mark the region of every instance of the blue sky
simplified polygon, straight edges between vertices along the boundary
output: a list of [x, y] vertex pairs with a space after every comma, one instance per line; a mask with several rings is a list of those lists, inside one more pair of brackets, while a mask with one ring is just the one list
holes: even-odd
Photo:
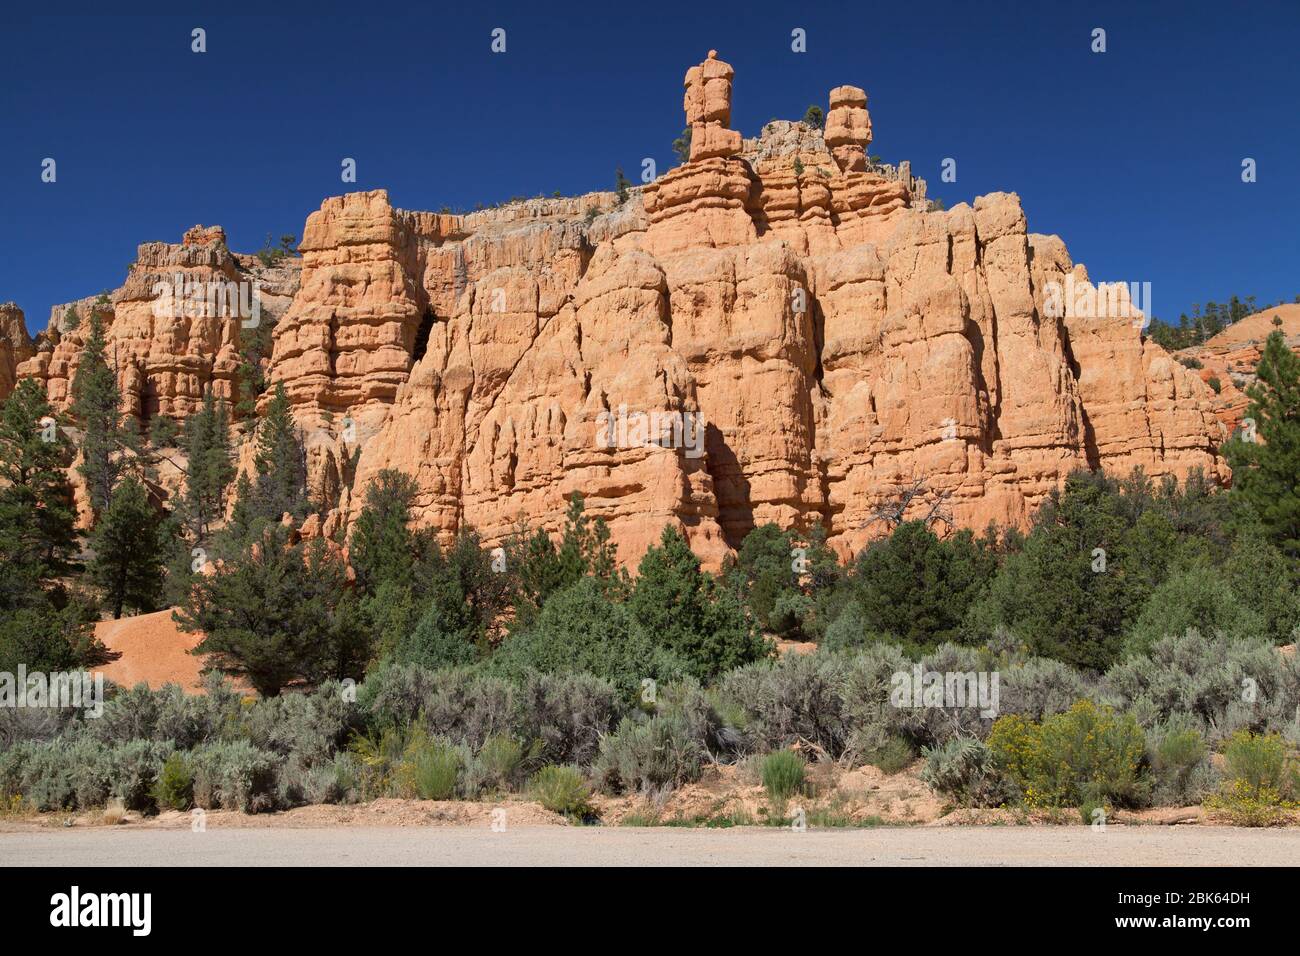
[[[1300, 2], [1177, 3], [671, 4], [475, 4], [451, 13], [432, 3], [415, 12], [373, 4], [278, 4], [265, 15], [186, 14], [125, 16], [0, 13], [0, 296], [20, 303], [33, 330], [44, 326], [51, 304], [119, 285], [140, 241], [178, 239], [193, 223], [224, 225], [233, 249], [252, 252], [267, 234], [300, 233], [306, 216], [329, 194], [382, 187], [404, 208], [465, 207], [559, 189], [568, 195], [611, 186], [616, 165], [635, 178], [643, 157], [655, 157], [661, 171], [672, 165], [671, 141], [682, 127], [681, 76], [712, 47], [737, 70], [732, 126], [752, 136], [770, 117], [796, 118], [838, 84], [867, 88], [878, 154], [887, 161], [907, 159], [949, 206], [998, 189], [1020, 193], [1033, 231], [1060, 234], [1097, 281], [1151, 281], [1156, 315], [1170, 320], [1196, 302], [1254, 293], [1262, 303], [1300, 294]], [[357, 159], [356, 186], [339, 181], [344, 156]], [[208, 53], [190, 52], [190, 30], [207, 30]], [[940, 163], [957, 160], [957, 182], [939, 183]], [[1107, 53], [1090, 52], [1093, 28], [1106, 29]], [[55, 184], [39, 180], [44, 157], [58, 161]], [[1257, 160], [1258, 182], [1240, 181], [1244, 157]], [[507, 52], [492, 54], [490, 32], [506, 29]], [[795, 27], [807, 32], [807, 53], [790, 51]]]

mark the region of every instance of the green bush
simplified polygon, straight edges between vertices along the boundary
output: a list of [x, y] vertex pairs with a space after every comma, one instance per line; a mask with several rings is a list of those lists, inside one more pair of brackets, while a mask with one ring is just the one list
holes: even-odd
[[1030, 658], [1022, 662], [1000, 670], [1000, 712], [1004, 714], [1018, 714], [1035, 721], [1066, 711], [1078, 700], [1090, 695], [1090, 684], [1079, 671], [1059, 661], [1046, 658]]
[[1289, 790], [1290, 782], [1287, 773], [1287, 748], [1282, 738], [1276, 734], [1257, 735], [1246, 731], [1238, 731], [1229, 740], [1224, 749], [1228, 778], [1233, 781], [1240, 780], [1255, 791], [1267, 788], [1284, 794]]
[[194, 789], [194, 775], [184, 754], [177, 752], [171, 754], [164, 763], [157, 777], [153, 792], [154, 800], [160, 809], [187, 810], [192, 805]]
[[507, 682], [471, 671], [454, 670], [435, 673], [422, 705], [422, 724], [429, 732], [476, 751], [492, 736], [510, 732], [515, 717], [514, 688]]
[[529, 789], [534, 798], [546, 809], [573, 818], [581, 819], [591, 815], [590, 791], [579, 768], [569, 765], [548, 765], [540, 770], [531, 778]]
[[790, 750], [781, 750], [768, 754], [763, 760], [761, 766], [761, 776], [764, 788], [769, 796], [774, 802], [781, 803], [796, 795], [804, 793], [806, 785], [806, 762], [802, 756]]
[[651, 794], [697, 780], [701, 772], [704, 753], [700, 743], [686, 732], [682, 722], [665, 717], [656, 716], [648, 719], [624, 718], [615, 732], [603, 738], [593, 772], [602, 785], [610, 790]]
[[[1265, 641], [1220, 641], [1194, 630], [1157, 641], [1148, 653], [1119, 664], [1106, 673], [1101, 685], [1102, 700], [1132, 715], [1143, 727], [1151, 727], [1179, 713], [1195, 718], [1209, 743], [1214, 746], [1238, 730], [1284, 733], [1295, 728], [1295, 713], [1300, 704], [1300, 659], [1281, 655]], [[1253, 701], [1243, 700], [1247, 690], [1252, 691]]]
[[421, 729], [417, 729], [408, 742], [397, 770], [396, 780], [399, 791], [404, 795], [427, 800], [447, 800], [455, 797], [463, 761], [456, 747], [444, 739], [430, 736]]
[[981, 740], [959, 736], [940, 746], [921, 749], [926, 762], [921, 773], [922, 780], [933, 790], [962, 806], [999, 806], [1014, 795], [1008, 787], [997, 769], [993, 753]]
[[476, 789], [486, 788], [496, 790], [508, 791], [516, 788], [526, 770], [527, 763], [535, 754], [537, 747], [530, 753], [518, 740], [502, 735], [488, 737], [476, 756], [477, 768], [480, 775]]
[[170, 744], [139, 740], [119, 746], [106, 755], [107, 768], [105, 776], [110, 780], [110, 796], [121, 801], [125, 809], [137, 811], [152, 811], [155, 807], [154, 792], [160, 771], [171, 755], [172, 749]]
[[659, 645], [642, 629], [625, 605], [613, 601], [606, 592], [606, 587], [600, 580], [586, 576], [574, 585], [549, 597], [536, 620], [519, 632], [512, 632], [489, 660], [489, 671], [520, 682], [532, 671], [551, 674], [586, 673], [611, 681], [629, 701], [639, 694], [644, 678], [663, 684], [691, 670], [684, 658]]
[[872, 630], [872, 622], [860, 604], [854, 602], [846, 605], [826, 629], [824, 639], [818, 644], [819, 650], [834, 651], [855, 651], [875, 644], [894, 643], [892, 636]]
[[1156, 725], [1147, 735], [1148, 758], [1153, 779], [1152, 799], [1154, 804], [1183, 806], [1201, 802], [1213, 788], [1216, 776], [1209, 759], [1209, 752], [1197, 721], [1184, 714], [1176, 714], [1166, 721]]
[[1224, 756], [1227, 767], [1226, 780], [1220, 791], [1206, 799], [1205, 807], [1223, 812], [1235, 826], [1271, 826], [1286, 822], [1290, 811], [1296, 809], [1295, 797], [1300, 789], [1300, 777], [1290, 759], [1285, 741], [1277, 734], [1258, 735], [1240, 729], [1225, 743]]
[[781, 749], [802, 741], [822, 749], [834, 759], [843, 753], [849, 731], [845, 721], [844, 688], [848, 664], [841, 655], [815, 653], [810, 655], [790, 654], [774, 662], [760, 662], [736, 669], [725, 675], [716, 689], [720, 703], [730, 711], [743, 716], [745, 747], [750, 753]]
[[521, 740], [537, 746], [537, 759], [549, 763], [570, 763], [586, 767], [592, 763], [599, 749], [601, 738], [614, 727], [627, 708], [624, 699], [614, 685], [607, 680], [587, 674], [529, 674], [515, 693], [515, 735]]
[[1075, 704], [1070, 710], [1035, 723], [1017, 715], [1002, 716], [994, 725], [987, 742], [998, 768], [1018, 786], [1024, 803], [1032, 807], [1079, 806], [1089, 802], [1105, 801], [1130, 807], [1141, 803], [1144, 797], [1141, 769], [1145, 751], [1145, 737], [1133, 718], [1083, 700]]
[[916, 752], [908, 741], [901, 737], [890, 737], [879, 747], [866, 752], [862, 756], [863, 763], [876, 767], [888, 775], [896, 774], [907, 768], [916, 757]]
[[260, 749], [288, 756], [295, 756], [308, 765], [331, 758], [349, 736], [355, 722], [355, 707], [345, 699], [343, 684], [331, 681], [323, 684], [311, 693], [285, 693], [276, 697], [259, 700], [245, 711], [245, 735], [252, 744]]
[[1173, 573], [1151, 594], [1129, 634], [1125, 649], [1131, 655], [1148, 654], [1159, 639], [1197, 629], [1224, 642], [1253, 638], [1264, 630], [1264, 623], [1259, 614], [1236, 595], [1227, 576], [1215, 568], [1198, 566]]
[[1224, 813], [1232, 825], [1250, 827], [1274, 826], [1287, 822], [1289, 810], [1294, 809], [1294, 804], [1285, 800], [1279, 792], [1270, 788], [1259, 790], [1251, 787], [1245, 780], [1237, 779], [1225, 785], [1220, 791], [1206, 798], [1204, 806], [1208, 809]]
[[[907, 727], [908, 718], [903, 710], [892, 706], [890, 699], [895, 674], [902, 672], [910, 674], [913, 662], [892, 644], [872, 645], [844, 660], [840, 696], [845, 750], [853, 763], [861, 763], [865, 754], [872, 753], [882, 747], [893, 737], [911, 735]], [[839, 757], [838, 752], [831, 750], [831, 756]], [[924, 744], [932, 741], [913, 741]]]
[[252, 814], [275, 809], [278, 802], [278, 773], [280, 762], [276, 755], [260, 750], [245, 740], [208, 744], [191, 752], [190, 758], [194, 773], [194, 803], [204, 809], [230, 809]]
[[357, 802], [361, 791], [361, 770], [357, 760], [351, 753], [338, 753], [329, 761], [315, 765], [305, 772], [302, 781], [302, 798], [308, 804], [340, 804]]

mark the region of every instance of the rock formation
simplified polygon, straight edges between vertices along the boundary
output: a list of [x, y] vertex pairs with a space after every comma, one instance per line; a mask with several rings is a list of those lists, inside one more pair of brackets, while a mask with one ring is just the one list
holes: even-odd
[[[876, 512], [921, 480], [920, 510], [940, 500], [956, 526], [1021, 523], [1072, 468], [1087, 467], [1185, 476], [1194, 467], [1222, 479], [1212, 391], [1143, 335], [1131, 314], [1055, 308], [1054, 287], [1065, 281], [1091, 288], [1057, 237], [1030, 234], [1017, 196], [1000, 192], [936, 212], [907, 164], [884, 166], [868, 161], [871, 127], [865, 91], [848, 85], [831, 90], [825, 134], [798, 123], [773, 122], [751, 141], [729, 128], [733, 69], [713, 53], [686, 74], [684, 104], [691, 135], [690, 159], [619, 202], [613, 194], [521, 202], [464, 216], [394, 209], [383, 190], [329, 198], [308, 220], [302, 244], [301, 283], [275, 329], [268, 374], [285, 386], [308, 438], [311, 485], [330, 513], [310, 531], [342, 539], [368, 484], [383, 468], [402, 469], [417, 481], [416, 515], [446, 536], [470, 524], [493, 543], [523, 524], [555, 530], [571, 492], [582, 492], [589, 512], [607, 519], [623, 559], [633, 561], [671, 523], [713, 567], [757, 524], [826, 525], [832, 545], [850, 552], [886, 530]], [[215, 236], [195, 233], [179, 246], [146, 244], [126, 286], [113, 295], [110, 337], [139, 382], [154, 381], [160, 408], [183, 414], [209, 385], [229, 393], [239, 323], [156, 319], [147, 307], [149, 281], [178, 269], [231, 278], [247, 271]], [[23, 365], [63, 401], [80, 340], [52, 325], [40, 354]]]
[[33, 342], [26, 328], [24, 312], [13, 302], [0, 303], [0, 400], [7, 398], [12, 392], [16, 384], [18, 375], [18, 366], [33, 356], [35, 351]]
[[[94, 313], [104, 326], [107, 358], [117, 369], [125, 409], [145, 422], [159, 414], [181, 419], [198, 408], [208, 387], [228, 401], [235, 392], [241, 336], [262, 321], [272, 322], [296, 291], [297, 259], [286, 259], [272, 269], [251, 256], [237, 256], [229, 251], [222, 228], [196, 226], [185, 233], [181, 243], [148, 242], [140, 245], [123, 286], [113, 291], [53, 307], [48, 328], [37, 337], [36, 353], [19, 367], [18, 373], [44, 382], [50, 402], [59, 410], [71, 403], [71, 387]], [[75, 307], [79, 322], [70, 329], [65, 317], [70, 307]]]
[[1212, 407], [1222, 426], [1223, 437], [1227, 438], [1239, 427], [1250, 403], [1246, 390], [1257, 381], [1255, 372], [1269, 334], [1276, 329], [1280, 330], [1292, 351], [1300, 355], [1300, 303], [1288, 303], [1261, 310], [1238, 321], [1200, 345], [1181, 350], [1176, 355], [1178, 360], [1187, 364], [1201, 379], [1213, 388]]

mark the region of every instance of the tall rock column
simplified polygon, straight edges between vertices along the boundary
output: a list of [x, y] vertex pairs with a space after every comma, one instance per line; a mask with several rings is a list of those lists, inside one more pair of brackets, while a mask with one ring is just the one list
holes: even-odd
[[831, 89], [829, 96], [830, 111], [827, 116], [824, 136], [825, 144], [830, 150], [841, 172], [864, 172], [866, 168], [866, 148], [872, 140], [872, 128], [867, 106], [867, 94], [861, 88], [845, 85]]
[[710, 50], [704, 62], [689, 69], [686, 75], [684, 105], [687, 122], [692, 130], [690, 156], [692, 162], [714, 157], [726, 158], [738, 154], [742, 145], [741, 132], [729, 129], [734, 70], [729, 64], [717, 59], [717, 50]]
[[705, 61], [686, 72], [684, 107], [691, 134], [689, 161], [646, 186], [643, 193], [648, 223], [646, 249], [656, 255], [694, 247], [721, 247], [747, 244], [757, 240], [755, 225], [747, 210], [754, 181], [748, 164], [737, 156], [743, 145], [740, 132], [729, 129], [733, 71], [712, 49]]

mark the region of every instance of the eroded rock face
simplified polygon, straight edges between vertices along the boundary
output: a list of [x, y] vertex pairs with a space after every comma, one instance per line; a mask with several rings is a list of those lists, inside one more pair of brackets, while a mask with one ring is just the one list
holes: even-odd
[[1255, 372], [1270, 334], [1275, 330], [1281, 332], [1289, 348], [1300, 355], [1300, 303], [1288, 303], [1264, 309], [1240, 320], [1198, 346], [1180, 350], [1175, 357], [1192, 368], [1197, 376], [1211, 387], [1213, 409], [1222, 426], [1223, 438], [1228, 438], [1241, 427], [1250, 402], [1247, 391], [1258, 380]]
[[[401, 469], [417, 480], [417, 519], [448, 536], [471, 525], [493, 544], [520, 526], [556, 530], [571, 492], [582, 493], [589, 513], [607, 519], [623, 560], [634, 562], [668, 523], [680, 528], [713, 567], [757, 524], [826, 525], [833, 546], [852, 551], [886, 530], [876, 512], [919, 480], [926, 486], [912, 508], [924, 512], [940, 498], [954, 525], [1023, 524], [1041, 499], [1077, 466], [1184, 476], [1194, 467], [1222, 477], [1211, 389], [1141, 335], [1141, 321], [1056, 307], [1055, 283], [1088, 283], [1058, 238], [1030, 235], [1018, 197], [1000, 192], [944, 212], [932, 210], [910, 168], [872, 165], [866, 92], [848, 85], [831, 91], [826, 132], [775, 121], [752, 141], [729, 129], [733, 70], [712, 54], [686, 75], [685, 110], [692, 133], [691, 159], [620, 202], [611, 193], [525, 202], [463, 216], [399, 211], [382, 190], [327, 199], [305, 226], [300, 287], [276, 327], [269, 377], [284, 384], [307, 436], [312, 488], [330, 511], [310, 532], [341, 540], [358, 511], [365, 487], [383, 468]], [[228, 380], [227, 364], [191, 364], [192, 353], [221, 357], [230, 345], [225, 328], [152, 329], [133, 312], [119, 336], [144, 368], [173, 371], [175, 396], [191, 396], [202, 382]], [[224, 242], [190, 242], [149, 252], [149, 261], [227, 273]], [[76, 356], [55, 329], [53, 351], [39, 372], [58, 393]], [[113, 298], [115, 329], [143, 297], [130, 283]]]
[[[41, 380], [55, 409], [66, 409], [71, 402], [71, 388], [94, 314], [103, 322], [108, 361], [117, 368], [124, 412], [138, 416], [144, 424], [158, 414], [181, 420], [200, 406], [206, 389], [229, 402], [236, 391], [241, 337], [260, 321], [273, 322], [297, 290], [297, 259], [287, 258], [268, 268], [254, 257], [231, 254], [222, 228], [196, 226], [186, 232], [181, 243], [148, 242], [140, 245], [122, 288], [53, 307], [48, 328], [38, 337], [35, 353], [17, 371]], [[75, 307], [79, 322], [69, 328], [68, 307]]]
[[35, 346], [26, 328], [24, 312], [13, 302], [0, 303], [0, 401], [4, 400], [12, 393], [17, 381], [17, 367], [33, 356], [35, 352]]

